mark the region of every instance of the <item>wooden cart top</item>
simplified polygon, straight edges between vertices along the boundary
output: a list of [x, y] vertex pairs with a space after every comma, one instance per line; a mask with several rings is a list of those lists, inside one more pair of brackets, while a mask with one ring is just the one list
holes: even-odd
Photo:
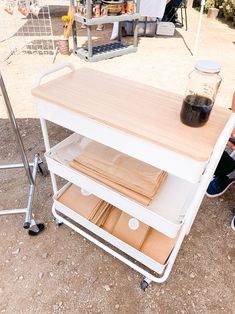
[[37, 97], [80, 114], [107, 125], [164, 147], [171, 150], [190, 157], [199, 161], [207, 161], [219, 136], [228, 120], [231, 115], [228, 109], [214, 106], [208, 122], [205, 126], [198, 128], [189, 127], [181, 123], [180, 118], [180, 113], [183, 97], [173, 93], [165, 91], [139, 83], [86, 68], [82, 68], [51, 81], [33, 89], [32, 94]]

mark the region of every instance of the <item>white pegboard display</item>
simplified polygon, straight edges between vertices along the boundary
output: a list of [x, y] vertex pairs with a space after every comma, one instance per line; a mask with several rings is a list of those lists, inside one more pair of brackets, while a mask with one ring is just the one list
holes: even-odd
[[50, 13], [49, 6], [46, 0], [0, 0], [0, 56], [2, 60], [7, 55], [15, 53], [17, 54], [21, 53], [34, 54], [54, 54], [54, 45]]

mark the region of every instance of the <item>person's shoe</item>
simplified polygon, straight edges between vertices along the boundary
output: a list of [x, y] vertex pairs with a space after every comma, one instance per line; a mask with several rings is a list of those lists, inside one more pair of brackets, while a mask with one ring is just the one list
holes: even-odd
[[206, 194], [209, 197], [216, 197], [221, 195], [235, 182], [235, 178], [231, 179], [229, 177], [225, 176], [215, 176], [211, 182], [210, 183], [207, 189]]
[[235, 230], [235, 216], [234, 216], [231, 222], [231, 227], [234, 232]]
[[98, 24], [96, 30], [98, 31], [102, 31], [104, 29], [104, 25], [102, 24], [99, 25]]
[[180, 28], [182, 28], [184, 26], [182, 22], [181, 22], [177, 19], [175, 19], [173, 23], [175, 24], [175, 27]]

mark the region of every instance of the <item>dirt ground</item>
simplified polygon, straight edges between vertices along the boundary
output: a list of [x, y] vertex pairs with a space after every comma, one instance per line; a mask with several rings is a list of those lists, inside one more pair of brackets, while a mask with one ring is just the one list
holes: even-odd
[[[235, 313], [235, 250], [234, 233], [230, 227], [234, 203], [235, 185], [221, 197], [211, 200], [205, 197], [191, 231], [184, 241], [169, 278], [163, 285], [152, 284], [145, 293], [139, 287], [142, 276], [130, 268], [87, 241], [64, 225], [56, 226], [51, 213], [52, 199], [52, 190], [49, 176], [45, 178], [38, 176], [34, 205], [34, 213], [37, 220], [45, 223], [47, 229], [37, 237], [29, 237], [22, 227], [23, 216], [1, 216], [0, 234], [0, 313], [14, 314], [19, 313], [63, 313], [67, 314], [80, 313], [134, 313], [214, 313]], [[140, 38], [138, 53], [91, 64], [85, 63], [73, 55], [67, 56], [58, 55], [55, 61], [69, 60], [78, 68], [86, 66], [152, 85], [167, 90], [182, 94], [185, 89], [188, 74], [196, 59], [203, 58], [215, 59], [221, 63], [223, 81], [217, 100], [217, 105], [229, 107], [235, 84], [235, 60], [234, 29], [229, 25], [203, 17], [202, 33], [197, 57], [192, 57], [190, 52], [193, 48], [198, 17], [198, 12], [189, 8], [189, 30], [177, 29], [175, 37]], [[35, 74], [52, 64], [52, 56], [26, 55], [19, 54], [11, 57], [5, 62], [1, 64], [1, 68], [26, 149], [28, 157], [31, 161], [35, 152], [39, 152], [42, 157], [45, 151], [37, 111], [34, 105], [30, 90]], [[0, 181], [0, 209], [25, 207], [27, 199], [28, 185], [23, 170], [1, 170]], [[0, 163], [19, 162], [20, 158], [15, 145], [11, 128], [0, 99]], [[68, 136], [70, 132], [50, 123], [51, 146]], [[55, 39], [60, 35], [62, 26], [59, 18], [53, 18], [53, 24]], [[111, 29], [107, 25], [105, 31], [100, 33], [95, 32], [95, 36], [109, 38]], [[8, 54], [7, 47], [3, 43], [0, 47], [1, 57]], [[85, 32], [79, 30], [79, 44], [85, 41]], [[64, 183], [61, 179], [60, 186]]]

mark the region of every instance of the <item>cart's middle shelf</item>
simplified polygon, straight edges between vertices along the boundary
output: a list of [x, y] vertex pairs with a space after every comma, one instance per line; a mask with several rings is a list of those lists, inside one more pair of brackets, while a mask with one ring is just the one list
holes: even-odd
[[63, 141], [55, 146], [45, 154], [50, 171], [60, 176], [106, 201], [119, 208], [143, 222], [172, 238], [176, 236], [179, 229], [190, 205], [190, 200], [192, 196], [197, 188], [197, 184], [193, 184], [177, 177], [169, 174], [155, 197], [148, 207], [127, 196], [113, 188], [77, 170], [70, 165], [70, 162], [82, 152], [88, 144], [93, 142], [89, 139], [81, 136], [77, 134], [73, 134]]

